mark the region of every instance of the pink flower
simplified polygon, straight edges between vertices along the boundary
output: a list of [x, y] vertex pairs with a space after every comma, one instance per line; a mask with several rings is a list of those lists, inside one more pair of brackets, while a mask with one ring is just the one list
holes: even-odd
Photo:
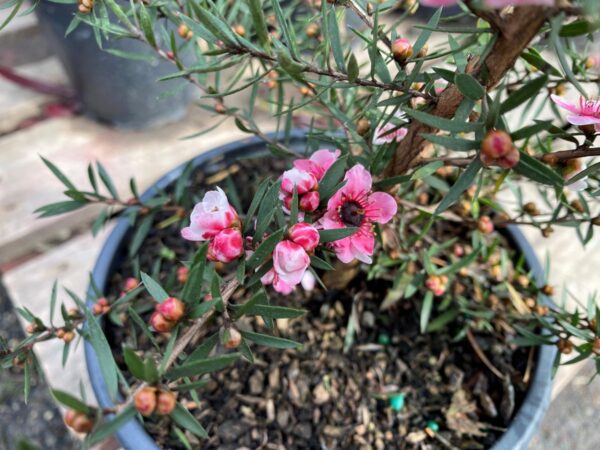
[[311, 173], [295, 168], [293, 168], [284, 172], [281, 181], [281, 190], [287, 194], [292, 196], [295, 185], [299, 196], [313, 190], [317, 187], [317, 179]]
[[579, 105], [572, 104], [565, 101], [557, 95], [551, 95], [552, 100], [559, 106], [567, 110], [572, 113], [566, 117], [568, 122], [574, 125], [594, 125], [596, 131], [600, 133], [600, 100], [587, 100], [583, 97], [580, 96]]
[[291, 241], [299, 245], [307, 252], [312, 252], [317, 247], [320, 238], [317, 229], [312, 225], [305, 223], [297, 223], [290, 228], [288, 232], [289, 238]]
[[262, 284], [266, 285], [273, 284], [274, 289], [278, 292], [286, 295], [293, 291], [295, 286], [301, 283], [307, 269], [310, 264], [310, 259], [307, 253], [300, 245], [289, 240], [285, 240], [278, 243], [275, 248], [273, 255], [273, 269], [269, 270], [261, 279]]
[[[385, 125], [377, 127], [374, 132], [373, 143], [375, 145], [382, 145], [388, 143], [394, 142], [399, 142], [406, 136], [408, 132], [407, 128], [398, 128], [398, 125], [394, 124], [388, 121]], [[396, 118], [403, 120], [405, 120], [405, 116], [402, 114], [396, 114]]]
[[356, 233], [348, 237], [332, 242], [331, 245], [337, 256], [342, 262], [347, 263], [355, 258], [366, 263], [372, 263], [371, 256], [374, 250], [374, 243], [373, 223], [387, 223], [397, 212], [397, 203], [391, 195], [381, 192], [371, 193], [372, 179], [370, 174], [362, 165], [358, 164], [348, 170], [345, 176], [346, 184], [328, 201], [327, 212], [319, 224], [325, 229], [336, 229], [350, 227], [358, 227], [359, 229]]
[[211, 240], [209, 244], [207, 256], [209, 260], [228, 263], [240, 257], [244, 252], [243, 240], [240, 230], [235, 228], [228, 228], [220, 232]]
[[236, 210], [229, 204], [226, 194], [219, 188], [217, 189], [206, 193], [202, 201], [196, 204], [191, 214], [190, 221], [190, 226], [182, 229], [181, 234], [184, 239], [195, 241], [204, 241], [213, 237], [221, 231], [240, 223]]
[[301, 159], [295, 160], [293, 164], [295, 168], [313, 175], [317, 181], [321, 180], [327, 171], [339, 157], [341, 153], [339, 149], [334, 150], [320, 149], [311, 155], [310, 159]]
[[301, 281], [301, 285], [305, 291], [310, 291], [314, 290], [316, 283], [316, 279], [312, 272], [307, 270], [304, 274], [304, 275]]

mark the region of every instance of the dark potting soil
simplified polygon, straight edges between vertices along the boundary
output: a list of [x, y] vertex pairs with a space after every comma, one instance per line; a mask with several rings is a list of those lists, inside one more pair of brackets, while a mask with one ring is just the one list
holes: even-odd
[[[297, 319], [278, 321], [274, 330], [267, 330], [259, 317], [243, 319], [239, 328], [274, 334], [301, 342], [302, 348], [282, 350], [252, 345], [255, 360], [254, 365], [242, 358], [228, 369], [206, 376], [207, 384], [197, 391], [197, 398], [181, 393], [179, 398], [207, 429], [210, 438], [201, 442], [186, 432], [194, 448], [213, 449], [480, 449], [489, 448], [502, 433], [523, 400], [534, 359], [534, 351], [509, 345], [510, 326], [498, 323], [493, 331], [474, 333], [477, 347], [506, 378], [502, 381], [486, 367], [467, 338], [461, 333], [467, 321], [474, 322], [474, 318], [460, 315], [439, 331], [423, 334], [418, 330], [423, 291], [382, 311], [380, 306], [392, 284], [392, 279], [369, 279], [364, 267], [352, 266], [324, 275], [327, 292], [318, 287], [309, 294], [299, 289], [289, 296], [280, 296], [269, 290], [271, 304], [307, 309], [307, 315]], [[154, 226], [139, 250], [139, 270], [155, 274], [160, 259], [159, 277], [164, 286], [177, 286], [175, 270], [194, 253], [196, 245], [180, 238], [181, 222], [161, 228]], [[269, 175], [279, 176], [286, 162], [272, 158], [239, 160], [226, 171], [207, 174], [196, 172], [189, 190], [200, 198], [208, 187], [218, 184], [223, 187], [234, 185], [245, 211], [259, 179]], [[117, 361], [126, 373], [121, 350], [123, 343], [138, 343], [137, 348], [152, 354], [153, 348], [147, 337], [121, 313], [124, 326], [107, 322], [108, 335]], [[169, 418], [152, 417], [143, 424], [162, 449], [184, 449], [172, 432]], [[481, 305], [489, 300], [481, 294], [481, 285], [499, 283], [489, 274], [485, 282], [454, 281], [451, 290], [460, 290], [463, 297]], [[453, 224], [452, 228], [437, 226], [429, 233], [438, 243], [454, 237], [467, 248], [471, 243], [470, 231], [465, 225]], [[110, 300], [119, 297], [125, 279], [135, 275], [138, 264], [126, 260], [113, 275], [107, 294]], [[153, 307], [152, 299], [144, 293], [137, 300], [136, 309], [146, 320]], [[510, 302], [504, 299], [492, 306], [501, 313], [510, 309]], [[197, 341], [218, 331], [220, 323], [214, 322]], [[156, 334], [156, 339], [164, 349], [169, 336]], [[155, 218], [155, 225], [166, 220], [170, 214], [160, 213]], [[248, 299], [238, 293], [230, 302], [241, 303]], [[500, 236], [501, 245], [509, 249], [507, 241]], [[478, 275], [490, 273], [483, 265]], [[348, 324], [353, 323], [354, 333], [348, 333]], [[415, 269], [421, 270], [421, 262], [415, 261]]]

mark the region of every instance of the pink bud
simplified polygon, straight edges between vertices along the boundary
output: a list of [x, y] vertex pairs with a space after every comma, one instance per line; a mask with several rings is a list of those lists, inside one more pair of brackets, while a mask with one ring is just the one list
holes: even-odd
[[304, 211], [309, 212], [313, 212], [318, 208], [320, 200], [320, 194], [316, 191], [311, 191], [301, 196], [299, 203], [299, 208]]
[[185, 304], [178, 299], [173, 297], [169, 297], [161, 303], [157, 304], [155, 309], [157, 312], [163, 315], [166, 320], [175, 322], [179, 321], [183, 316], [185, 312]]
[[311, 252], [315, 249], [319, 242], [319, 234], [315, 227], [309, 224], [305, 223], [298, 223], [289, 228], [289, 236], [290, 240], [299, 245], [307, 252]]
[[520, 159], [520, 154], [517, 149], [513, 147], [506, 155], [496, 161], [499, 166], [504, 169], [510, 169], [515, 167], [518, 163]]
[[206, 193], [202, 201], [196, 204], [190, 216], [190, 226], [182, 229], [181, 234], [184, 239], [195, 241], [205, 241], [215, 236], [225, 229], [232, 227], [240, 227], [239, 220], [236, 210], [229, 203], [226, 195], [219, 187], [217, 190], [209, 191]]
[[411, 57], [413, 53], [413, 48], [409, 40], [405, 38], [397, 38], [392, 44], [391, 50], [394, 57], [398, 60], [403, 61]]
[[139, 282], [136, 278], [130, 277], [125, 280], [124, 284], [124, 288], [125, 292], [127, 292], [131, 291], [136, 288], [139, 284]]
[[492, 159], [497, 159], [507, 155], [513, 147], [513, 141], [509, 134], [500, 130], [491, 130], [482, 141], [481, 152]]
[[304, 274], [310, 263], [310, 259], [303, 247], [289, 240], [284, 240], [276, 245], [273, 255], [273, 268], [279, 280], [274, 280], [274, 284], [277, 289], [277, 281], [282, 282], [292, 287], [300, 283]]
[[273, 269], [270, 269], [269, 271], [262, 276], [260, 280], [263, 285], [269, 285], [273, 283], [275, 277], [275, 273]]
[[165, 333], [171, 331], [175, 325], [175, 323], [166, 319], [161, 313], [155, 311], [151, 316], [149, 320], [150, 326], [156, 331], [160, 333]]
[[209, 260], [228, 263], [236, 259], [242, 255], [244, 251], [243, 241], [241, 233], [238, 229], [229, 228], [219, 232], [209, 244], [207, 256]]
[[281, 190], [286, 193], [293, 194], [295, 185], [299, 196], [316, 188], [317, 182], [315, 176], [310, 173], [294, 168], [283, 173], [281, 184]]

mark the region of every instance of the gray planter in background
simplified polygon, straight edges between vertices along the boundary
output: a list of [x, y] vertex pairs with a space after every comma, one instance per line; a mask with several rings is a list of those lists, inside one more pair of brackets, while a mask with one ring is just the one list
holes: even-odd
[[[99, 48], [91, 27], [82, 23], [65, 38], [65, 33], [77, 9], [77, 4], [57, 4], [46, 0], [42, 0], [35, 9], [42, 30], [51, 42], [52, 47], [63, 64], [78, 98], [83, 105], [84, 113], [97, 120], [117, 126], [139, 128], [174, 121], [184, 116], [188, 105], [193, 97], [193, 89], [185, 80], [157, 81], [160, 77], [177, 71], [176, 65], [156, 58], [149, 62], [122, 58], [111, 54]], [[103, 39], [102, 46], [106, 49], [114, 49], [127, 52], [154, 54], [145, 44], [132, 39], [113, 39], [109, 42]]]

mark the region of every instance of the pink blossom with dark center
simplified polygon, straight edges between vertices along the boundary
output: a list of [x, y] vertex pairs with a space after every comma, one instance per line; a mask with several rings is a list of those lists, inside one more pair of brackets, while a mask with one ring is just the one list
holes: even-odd
[[386, 223], [396, 214], [397, 208], [396, 202], [392, 196], [383, 192], [372, 192], [372, 179], [370, 174], [362, 165], [358, 164], [347, 171], [344, 179], [347, 183], [332, 196], [328, 202], [326, 215], [320, 220], [319, 225], [325, 229], [340, 229], [348, 227], [356, 227], [360, 229], [351, 236], [335, 241], [330, 244], [335, 251], [337, 256], [342, 262], [347, 263], [355, 259], [371, 264], [375, 241], [373, 229], [373, 224], [378, 223], [382, 224]]
[[557, 95], [551, 95], [552, 100], [559, 106], [572, 113], [566, 116], [568, 122], [574, 125], [594, 125], [595, 131], [600, 132], [600, 99], [592, 100], [587, 100], [583, 97], [580, 97], [578, 105], [567, 102]]

